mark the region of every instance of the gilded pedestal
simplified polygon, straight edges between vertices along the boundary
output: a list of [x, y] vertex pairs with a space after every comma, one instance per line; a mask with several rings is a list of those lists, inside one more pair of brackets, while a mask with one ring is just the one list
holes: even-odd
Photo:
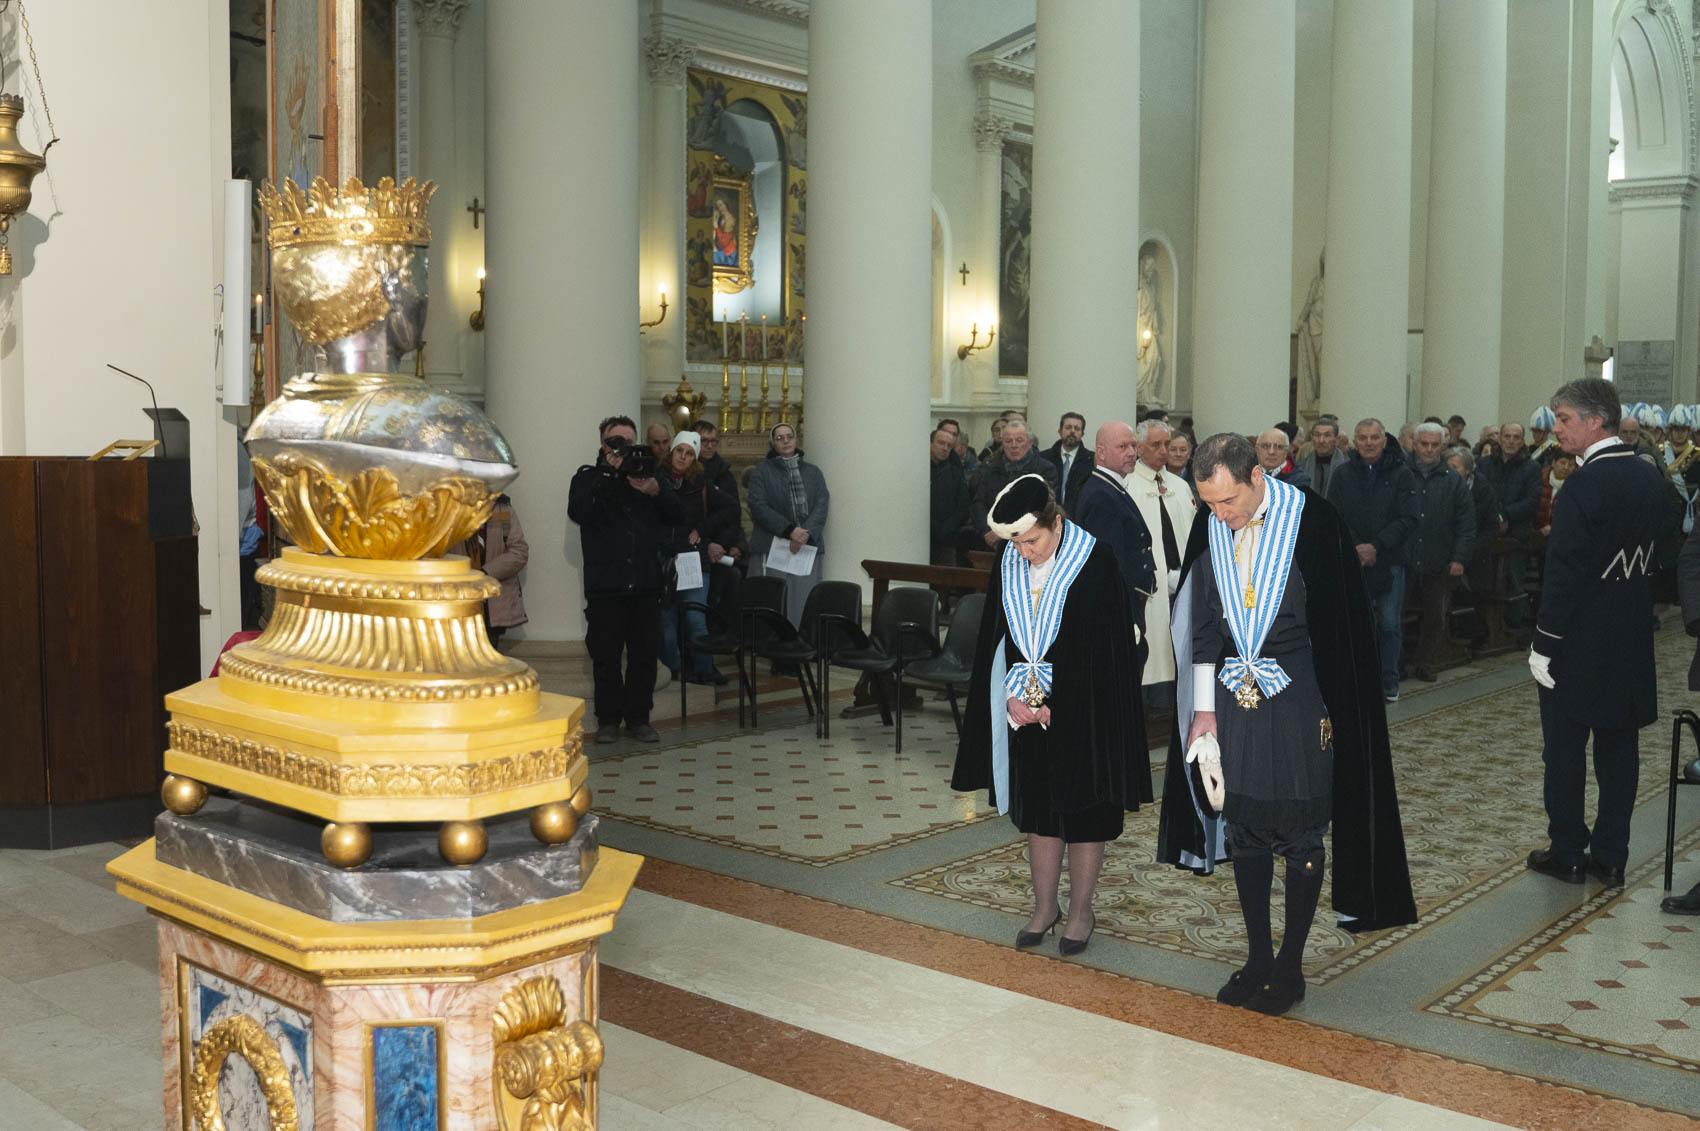
[[266, 631], [223, 655], [218, 676], [170, 694], [166, 777], [155, 837], [109, 865], [121, 891], [159, 916], [166, 1126], [191, 1131], [417, 1131], [588, 1131], [596, 1126], [596, 1082], [604, 1054], [597, 1027], [597, 945], [626, 899], [642, 859], [598, 846], [577, 699], [541, 692], [535, 672], [489, 645], [483, 607], [501, 588], [453, 548], [478, 554], [480, 528], [518, 469], [505, 441], [478, 408], [397, 371], [400, 356], [420, 347], [430, 185], [265, 187], [276, 296], [298, 332], [317, 347], [320, 372], [298, 375], [256, 419], [246, 438], [256, 477], [292, 546], [258, 573], [278, 598]]

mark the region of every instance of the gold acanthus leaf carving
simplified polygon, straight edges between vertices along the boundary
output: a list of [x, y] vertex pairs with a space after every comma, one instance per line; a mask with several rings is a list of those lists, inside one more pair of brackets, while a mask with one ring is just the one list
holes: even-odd
[[221, 1109], [218, 1090], [221, 1071], [227, 1057], [234, 1054], [243, 1058], [256, 1073], [268, 1111], [271, 1131], [299, 1131], [297, 1108], [287, 1066], [275, 1041], [268, 1035], [259, 1021], [246, 1014], [237, 1014], [209, 1028], [196, 1045], [185, 1100], [201, 1131], [227, 1131]]
[[396, 560], [436, 556], [476, 532], [492, 511], [496, 499], [486, 485], [473, 478], [448, 475], [423, 492], [404, 493], [393, 471], [381, 465], [364, 469], [345, 482], [320, 463], [297, 453], [285, 452], [271, 460], [255, 456], [251, 462], [271, 507], [295, 543], [312, 553], [331, 552], [345, 557]]
[[270, 779], [337, 796], [361, 798], [445, 798], [479, 796], [563, 779], [582, 748], [582, 736], [575, 735], [562, 745], [479, 762], [448, 765], [426, 764], [341, 764], [174, 721], [167, 726], [171, 751], [251, 772]]
[[587, 1115], [587, 1087], [604, 1062], [604, 1047], [595, 1026], [582, 1019], [565, 1025], [566, 1007], [560, 983], [553, 975], [528, 979], [508, 991], [492, 1014], [492, 1034], [495, 1045], [495, 1073], [501, 1089], [496, 1096], [499, 1121], [503, 1131], [592, 1131]]

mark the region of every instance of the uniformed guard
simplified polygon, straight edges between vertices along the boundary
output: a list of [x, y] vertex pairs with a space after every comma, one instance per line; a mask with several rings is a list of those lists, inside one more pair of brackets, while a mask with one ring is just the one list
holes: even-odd
[[[1652, 605], [1648, 580], [1666, 496], [1660, 473], [1617, 437], [1622, 408], [1614, 385], [1600, 378], [1583, 378], [1564, 385], [1553, 395], [1554, 433], [1563, 449], [1578, 458], [1578, 467], [1555, 500], [1537, 625], [1530, 655], [1530, 668], [1538, 684], [1543, 735], [1544, 787], [1550, 846], [1530, 853], [1528, 868], [1570, 883], [1583, 883], [1589, 871], [1609, 886], [1622, 886], [1639, 771], [1638, 731], [1657, 717]], [[1592, 733], [1600, 806], [1591, 834], [1584, 815], [1585, 749]]]

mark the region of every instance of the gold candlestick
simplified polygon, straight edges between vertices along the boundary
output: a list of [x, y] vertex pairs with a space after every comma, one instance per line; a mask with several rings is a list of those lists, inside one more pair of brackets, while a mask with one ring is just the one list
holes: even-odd
[[746, 432], [750, 426], [750, 420], [747, 403], [748, 383], [748, 376], [747, 365], [741, 358], [740, 369], [740, 396], [738, 404], [736, 432]]
[[722, 362], [723, 373], [722, 382], [722, 394], [718, 419], [722, 431], [736, 431], [735, 427], [728, 427], [730, 401], [729, 396], [729, 358], [723, 355]]
[[781, 401], [778, 418], [779, 422], [788, 422], [791, 415], [789, 377], [789, 362], [787, 357], [782, 364], [782, 372], [780, 385]]
[[772, 427], [769, 396], [769, 372], [768, 361], [764, 355], [761, 366], [760, 403], [758, 418], [758, 430], [765, 432]]
[[798, 383], [798, 397], [793, 428], [797, 435], [800, 444], [803, 436], [805, 396], [804, 389], [804, 371], [800, 368]]

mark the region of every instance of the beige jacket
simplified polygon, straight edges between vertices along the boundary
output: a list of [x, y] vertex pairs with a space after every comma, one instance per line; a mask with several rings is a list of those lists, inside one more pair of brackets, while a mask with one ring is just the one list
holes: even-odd
[[481, 565], [478, 559], [476, 537], [461, 543], [450, 552], [465, 554], [471, 558], [475, 567], [501, 582], [501, 592], [487, 601], [487, 622], [494, 627], [514, 627], [527, 621], [518, 574], [527, 565], [529, 550], [520, 521], [510, 502], [505, 501], [498, 504], [484, 528], [485, 538], [484, 559]]

